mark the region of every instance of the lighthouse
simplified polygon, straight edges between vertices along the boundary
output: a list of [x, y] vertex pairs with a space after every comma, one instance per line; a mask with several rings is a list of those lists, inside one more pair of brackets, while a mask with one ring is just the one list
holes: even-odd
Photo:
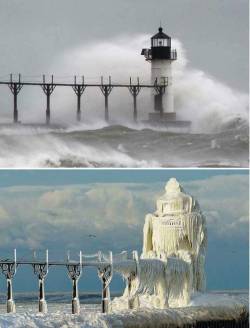
[[174, 125], [185, 126], [190, 125], [190, 122], [185, 121], [176, 121], [176, 114], [174, 106], [173, 81], [172, 78], [172, 66], [173, 62], [177, 60], [177, 53], [176, 49], [172, 49], [171, 41], [171, 37], [163, 32], [163, 28], [159, 26], [158, 33], [151, 37], [151, 48], [147, 49], [142, 49], [141, 55], [145, 55], [144, 56], [147, 62], [151, 63], [151, 83], [156, 85], [153, 91], [153, 95], [154, 111], [149, 114], [149, 122], [164, 122], [168, 125]]

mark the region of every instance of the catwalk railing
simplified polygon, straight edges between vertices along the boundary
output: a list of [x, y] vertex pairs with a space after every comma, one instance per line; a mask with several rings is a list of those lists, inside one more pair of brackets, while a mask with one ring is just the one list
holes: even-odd
[[0, 81], [0, 85], [7, 85], [13, 94], [13, 123], [19, 123], [17, 101], [18, 95], [23, 87], [27, 87], [36, 86], [41, 87], [46, 97], [46, 112], [45, 110], [46, 118], [46, 124], [49, 124], [51, 119], [51, 96], [56, 87], [68, 87], [72, 88], [77, 98], [77, 102], [76, 117], [77, 121], [81, 121], [81, 98], [86, 88], [100, 88], [105, 100], [104, 113], [104, 117], [107, 122], [109, 121], [109, 96], [114, 88], [124, 88], [128, 89], [133, 98], [133, 120], [137, 122], [138, 113], [137, 112], [137, 97], [142, 89], [149, 88], [155, 90], [156, 94], [160, 95], [164, 93], [166, 88], [168, 85], [168, 78], [164, 77], [155, 80], [154, 83], [141, 83], [139, 76], [135, 82], [130, 76], [129, 83], [113, 83], [110, 75], [108, 79], [100, 78], [100, 82], [96, 83], [92, 83], [86, 82], [83, 75], [80, 80], [76, 75], [71, 83], [62, 82], [58, 82], [52, 74], [48, 79], [44, 74], [40, 81], [25, 81], [20, 74], [16, 75], [10, 74], [9, 78], [2, 81]]
[[[132, 256], [128, 256], [126, 251], [113, 256], [112, 252], [105, 256], [102, 252], [90, 255], [84, 254], [80, 251], [77, 260], [73, 260], [68, 252], [66, 260], [62, 261], [50, 260], [48, 250], [46, 250], [42, 260], [34, 253], [31, 259], [17, 258], [16, 250], [14, 250], [14, 255], [12, 259], [0, 259], [0, 270], [6, 279], [7, 285], [7, 313], [15, 313], [15, 306], [12, 283], [17, 270], [21, 266], [31, 266], [34, 274], [38, 280], [38, 311], [42, 313], [47, 313], [47, 305], [45, 297], [45, 280], [49, 272], [52, 267], [66, 267], [68, 275], [72, 283], [72, 314], [80, 314], [80, 304], [78, 290], [78, 284], [79, 280], [84, 274], [84, 268], [89, 267], [96, 268], [98, 277], [101, 281], [102, 286], [101, 309], [102, 314], [110, 312], [110, 292], [109, 287], [113, 277], [113, 272], [125, 272], [127, 288], [128, 304], [127, 302], [128, 309], [136, 309], [138, 302], [137, 296], [132, 293], [132, 286], [137, 276], [140, 275], [140, 260], [136, 251], [132, 251]], [[187, 323], [181, 326], [186, 328], [246, 328], [250, 326], [248, 325], [249, 319], [248, 308], [244, 311], [239, 310], [239, 317], [234, 319], [230, 317], [223, 319], [223, 313], [219, 316], [213, 316], [209, 319], [206, 311], [201, 311], [198, 306], [197, 315], [197, 319], [189, 315], [187, 317]], [[171, 327], [175, 328], [180, 327], [179, 323], [174, 324], [171, 318]], [[135, 316], [134, 311], [130, 315]]]
[[[18, 267], [27, 265], [32, 267], [34, 273], [38, 280], [38, 312], [47, 313], [47, 305], [45, 297], [45, 280], [51, 267], [64, 267], [67, 269], [68, 275], [72, 282], [72, 314], [78, 314], [80, 311], [80, 306], [78, 288], [78, 282], [82, 275], [84, 267], [93, 267], [97, 269], [97, 275], [101, 281], [102, 285], [102, 294], [101, 309], [103, 313], [107, 313], [109, 310], [110, 294], [109, 286], [112, 279], [114, 270], [113, 261], [113, 255], [111, 251], [107, 257], [101, 252], [91, 255], [84, 254], [80, 251], [78, 260], [72, 260], [69, 252], [68, 252], [66, 261], [59, 261], [49, 260], [49, 253], [47, 249], [43, 259], [38, 258], [35, 252], [34, 253], [32, 259], [18, 259], [16, 251], [15, 249], [13, 259], [0, 259], [0, 270], [6, 279], [7, 285], [7, 302], [6, 300], [7, 313], [12, 313], [16, 312], [13, 294], [13, 279], [17, 272]], [[128, 265], [136, 270], [138, 261], [138, 255], [136, 251], [133, 251], [131, 259], [128, 259], [127, 252], [123, 252], [115, 256], [116, 262], [126, 260]]]

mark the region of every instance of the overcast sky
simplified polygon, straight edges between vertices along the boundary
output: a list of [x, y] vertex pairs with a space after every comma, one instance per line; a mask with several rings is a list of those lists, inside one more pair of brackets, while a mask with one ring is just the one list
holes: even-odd
[[[41, 74], [51, 69], [51, 62], [55, 62], [63, 53], [71, 49], [94, 41], [98, 42], [115, 38], [121, 35], [130, 35], [132, 40], [138, 34], [148, 34], [153, 35], [161, 22], [167, 33], [173, 37], [181, 41], [187, 52], [187, 57], [191, 66], [203, 70], [229, 85], [240, 90], [248, 91], [248, 0], [157, 0], [93, 0], [89, 1], [77, 0], [0, 0], [0, 76], [14, 72], [20, 72], [26, 75]], [[99, 61], [103, 60], [100, 53]], [[84, 61], [81, 69], [84, 71]]]
[[[19, 258], [30, 255], [33, 249], [39, 250], [49, 248], [51, 258], [63, 259], [67, 250], [71, 248], [72, 254], [77, 254], [81, 248], [85, 254], [94, 253], [99, 250], [106, 251], [111, 250], [115, 253], [125, 250], [137, 249], [140, 254], [142, 247], [142, 232], [145, 215], [155, 210], [155, 202], [158, 196], [164, 193], [164, 186], [169, 178], [176, 177], [183, 185], [186, 191], [194, 196], [198, 200], [207, 220], [208, 234], [208, 245], [206, 265], [208, 288], [213, 289], [248, 288], [248, 171], [218, 170], [126, 170], [111, 171], [99, 170], [52, 170], [34, 171], [0, 171], [0, 239], [1, 257], [9, 257], [13, 248], [17, 247]], [[47, 281], [48, 290], [67, 290], [71, 287], [64, 269], [59, 270], [51, 269]], [[35, 290], [37, 282], [34, 277], [30, 268], [24, 270], [20, 267], [15, 278], [15, 290]], [[95, 273], [91, 275], [85, 272], [80, 285], [81, 291], [88, 290], [97, 290], [100, 286]], [[117, 290], [121, 287], [121, 279], [116, 278], [112, 287]], [[0, 278], [0, 291], [4, 289], [5, 283], [2, 275]], [[97, 237], [89, 237], [90, 233]]]

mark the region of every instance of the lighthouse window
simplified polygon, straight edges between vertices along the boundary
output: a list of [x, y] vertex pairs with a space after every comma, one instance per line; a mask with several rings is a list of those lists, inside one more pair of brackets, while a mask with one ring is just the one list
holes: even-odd
[[152, 39], [152, 46], [155, 47], [160, 47], [165, 46], [163, 47], [170, 46], [170, 40], [166, 39]]

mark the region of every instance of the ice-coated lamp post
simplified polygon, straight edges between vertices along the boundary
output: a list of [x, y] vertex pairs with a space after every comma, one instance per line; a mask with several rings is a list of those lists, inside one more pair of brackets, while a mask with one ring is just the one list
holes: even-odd
[[[48, 273], [48, 250], [46, 250], [45, 257], [45, 262], [41, 262], [32, 264], [34, 273], [38, 278], [39, 294], [38, 300], [38, 304], [39, 312], [43, 313], [47, 313], [47, 304], [45, 298], [45, 279]], [[34, 260], [36, 260], [36, 257], [34, 253]]]
[[[80, 305], [78, 289], [78, 281], [82, 274], [82, 251], [80, 251], [79, 256], [79, 263], [71, 263], [67, 264], [68, 275], [69, 277], [72, 281], [72, 314], [79, 314], [80, 312]], [[69, 253], [68, 254], [68, 262], [70, 262]]]
[[[109, 263], [104, 265], [100, 265], [100, 267], [98, 267], [98, 276], [102, 283], [102, 313], [108, 313], [109, 311], [110, 293], [109, 286], [113, 276], [113, 256], [111, 251], [109, 254]], [[102, 256], [101, 252], [99, 252], [99, 260], [101, 263]]]
[[13, 297], [12, 280], [16, 273], [17, 262], [16, 249], [14, 249], [14, 259], [12, 260], [8, 260], [4, 263], [1, 263], [0, 266], [2, 272], [6, 278], [7, 284], [7, 313], [14, 313], [16, 312], [15, 303]]

